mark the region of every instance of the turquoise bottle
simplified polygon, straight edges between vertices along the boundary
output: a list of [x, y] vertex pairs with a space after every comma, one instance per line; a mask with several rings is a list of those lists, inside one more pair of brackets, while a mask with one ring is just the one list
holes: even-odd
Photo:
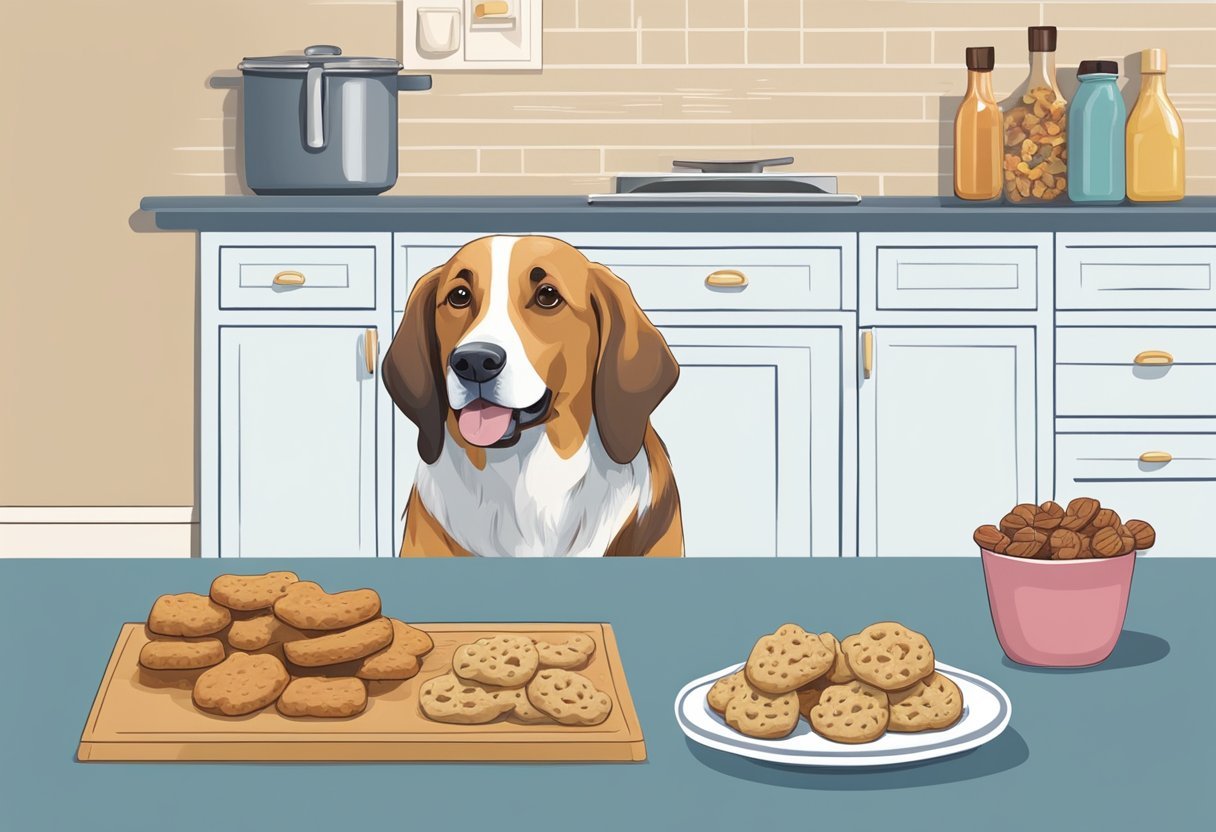
[[1106, 60], [1085, 60], [1078, 67], [1079, 87], [1070, 105], [1068, 119], [1070, 127], [1068, 196], [1072, 202], [1094, 204], [1114, 204], [1123, 201], [1125, 194], [1125, 151], [1124, 132], [1126, 109], [1117, 84], [1118, 62]]

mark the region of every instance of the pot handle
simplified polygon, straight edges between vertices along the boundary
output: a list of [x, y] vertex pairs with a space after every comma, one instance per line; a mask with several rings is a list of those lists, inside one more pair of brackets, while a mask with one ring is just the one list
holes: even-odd
[[428, 75], [399, 75], [397, 78], [397, 91], [423, 91], [432, 89], [432, 78]]
[[323, 114], [323, 100], [322, 96], [324, 71], [322, 67], [314, 66], [307, 69], [306, 82], [306, 96], [305, 105], [306, 135], [307, 147], [314, 149], [323, 148], [325, 144]]

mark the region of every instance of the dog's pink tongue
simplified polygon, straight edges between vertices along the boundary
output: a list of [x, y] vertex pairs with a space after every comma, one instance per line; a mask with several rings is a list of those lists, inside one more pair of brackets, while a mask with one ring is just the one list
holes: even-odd
[[459, 412], [458, 425], [461, 434], [465, 440], [474, 445], [483, 447], [492, 445], [503, 438], [508, 429], [512, 413], [511, 409], [479, 399], [468, 405]]

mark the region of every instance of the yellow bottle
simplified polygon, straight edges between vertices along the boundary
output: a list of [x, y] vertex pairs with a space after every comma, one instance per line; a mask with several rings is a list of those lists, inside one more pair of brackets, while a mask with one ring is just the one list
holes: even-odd
[[966, 95], [960, 103], [954, 122], [954, 189], [957, 197], [967, 200], [989, 200], [1001, 195], [1002, 128], [1001, 111], [994, 98], [991, 80], [994, 63], [994, 47], [968, 47], [965, 52], [968, 80]]
[[1155, 48], [1141, 51], [1141, 87], [1138, 98], [1127, 123], [1126, 138], [1127, 195], [1130, 200], [1140, 202], [1161, 202], [1182, 200], [1185, 189], [1185, 156], [1184, 133], [1181, 118], [1168, 96], [1165, 87], [1166, 57], [1164, 49]]

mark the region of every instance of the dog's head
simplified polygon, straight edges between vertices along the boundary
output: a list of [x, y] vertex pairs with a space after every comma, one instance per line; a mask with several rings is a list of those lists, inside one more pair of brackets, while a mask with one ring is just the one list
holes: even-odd
[[577, 249], [557, 239], [539, 236], [491, 236], [475, 240], [462, 247], [448, 262], [422, 277], [409, 296], [402, 323], [384, 359], [382, 374], [392, 400], [419, 428], [418, 450], [425, 463], [437, 460], [447, 433], [465, 449], [506, 447], [515, 443], [524, 431], [543, 428], [559, 454], [567, 457], [582, 445], [593, 419], [609, 457], [621, 464], [634, 460], [640, 450], [650, 414], [677, 381], [678, 367], [664, 340], [638, 306], [627, 284], [603, 266], [588, 261]]

